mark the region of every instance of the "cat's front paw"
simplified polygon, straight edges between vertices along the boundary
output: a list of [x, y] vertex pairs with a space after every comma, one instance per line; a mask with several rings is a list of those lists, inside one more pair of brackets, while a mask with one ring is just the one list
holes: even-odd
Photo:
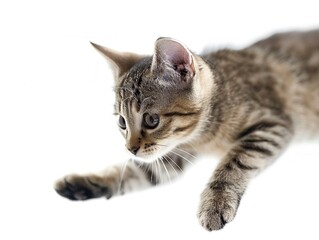
[[219, 230], [223, 228], [226, 224], [233, 220], [236, 214], [239, 204], [240, 200], [240, 196], [234, 192], [230, 191], [214, 191], [209, 188], [204, 190], [201, 196], [201, 201], [198, 214], [199, 221], [204, 228], [210, 231], [215, 230]]
[[108, 187], [103, 186], [99, 185], [99, 181], [98, 177], [94, 176], [82, 176], [73, 174], [75, 175], [69, 175], [57, 181], [54, 186], [55, 191], [60, 195], [71, 200], [84, 200], [106, 196], [106, 198], [110, 198], [112, 195], [112, 193]]

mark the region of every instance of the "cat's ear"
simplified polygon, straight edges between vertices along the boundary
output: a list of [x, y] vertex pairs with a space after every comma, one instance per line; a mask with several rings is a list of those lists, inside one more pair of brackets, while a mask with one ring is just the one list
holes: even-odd
[[152, 63], [151, 71], [155, 74], [160, 74], [165, 81], [176, 81], [184, 85], [190, 83], [194, 76], [195, 72], [194, 58], [191, 52], [181, 43], [176, 40], [169, 38], [159, 38], [155, 44], [155, 50]]
[[90, 42], [94, 48], [104, 56], [112, 66], [114, 73], [116, 77], [120, 77], [125, 73], [135, 64], [144, 57], [142, 56], [137, 54], [125, 52], [119, 52], [109, 48]]

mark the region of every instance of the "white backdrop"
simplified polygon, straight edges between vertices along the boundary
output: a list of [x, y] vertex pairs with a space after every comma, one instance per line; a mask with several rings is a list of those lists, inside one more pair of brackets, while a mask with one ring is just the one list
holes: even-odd
[[112, 73], [103, 58], [90, 46], [89, 40], [120, 50], [151, 54], [154, 42], [159, 36], [169, 36], [179, 39], [194, 51], [200, 53], [204, 48], [233, 47], [242, 47], [264, 36], [277, 31], [297, 29], [308, 29], [319, 27], [318, 4], [314, 1], [196, 1], [39, 1], [1, 1], [0, 6], [0, 209], [0, 239], [211, 239], [318, 239], [319, 194], [318, 185], [319, 150], [317, 142], [294, 145], [284, 154], [278, 162], [254, 180], [243, 198], [236, 219], [221, 231], [208, 233], [201, 228], [196, 217], [199, 196], [218, 160], [207, 157], [203, 158], [180, 180], [170, 185], [109, 200], [102, 199], [83, 202], [72, 202], [58, 196], [53, 189], [53, 182], [58, 178], [71, 172], [83, 173], [101, 169], [110, 164], [125, 160], [124, 145], [112, 115], [113, 111]]

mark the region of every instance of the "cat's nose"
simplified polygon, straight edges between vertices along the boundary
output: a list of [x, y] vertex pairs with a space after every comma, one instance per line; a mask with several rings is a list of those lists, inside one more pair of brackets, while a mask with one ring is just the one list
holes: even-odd
[[127, 149], [133, 154], [136, 155], [138, 151], [140, 148], [140, 146], [133, 146]]

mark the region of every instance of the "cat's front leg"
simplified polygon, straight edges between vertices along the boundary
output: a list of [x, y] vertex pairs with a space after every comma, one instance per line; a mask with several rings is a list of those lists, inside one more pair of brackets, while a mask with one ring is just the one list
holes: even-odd
[[93, 198], [106, 197], [107, 199], [117, 195], [122, 195], [127, 192], [147, 187], [156, 184], [158, 180], [156, 176], [149, 167], [144, 164], [138, 165], [132, 161], [128, 161], [128, 162], [109, 167], [105, 170], [98, 173], [82, 175], [72, 174], [66, 176], [56, 181], [54, 188], [58, 194], [71, 200], [85, 200]]
[[56, 181], [54, 188], [58, 194], [71, 200], [85, 200], [93, 198], [105, 197], [109, 199], [113, 196], [120, 195], [130, 192], [171, 181], [182, 174], [184, 166], [192, 162], [188, 158], [192, 155], [180, 149], [177, 149], [162, 158], [150, 163], [146, 163], [138, 161], [131, 160], [124, 163], [113, 166], [101, 172], [93, 174], [80, 175], [74, 174], [68, 175]]
[[235, 145], [218, 166], [206, 188], [202, 193], [198, 216], [203, 227], [210, 231], [222, 229], [226, 224], [233, 220], [235, 216], [242, 197], [251, 178], [268, 165], [274, 161], [290, 141], [292, 134], [288, 124], [263, 121], [250, 126], [240, 133]]

